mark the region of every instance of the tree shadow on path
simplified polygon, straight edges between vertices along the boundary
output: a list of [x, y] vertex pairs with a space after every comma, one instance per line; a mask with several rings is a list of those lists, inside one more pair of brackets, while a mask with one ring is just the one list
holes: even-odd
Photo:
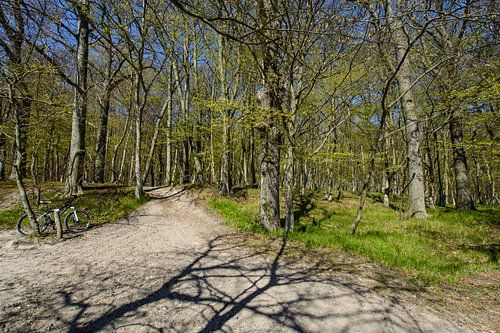
[[[259, 323], [271, 331], [276, 329], [302, 332], [328, 329], [337, 332], [359, 331], [368, 325], [382, 329], [389, 327], [398, 331], [422, 332], [418, 323], [406, 309], [394, 298], [381, 301], [370, 296], [373, 291], [359, 285], [332, 281], [321, 277], [318, 266], [301, 269], [281, 267], [280, 260], [288, 244], [285, 238], [271, 261], [264, 259], [269, 253], [244, 253], [241, 238], [233, 235], [222, 235], [209, 241], [207, 249], [194, 257], [185, 253], [174, 254], [178, 258], [193, 257], [190, 263], [156, 289], [144, 296], [118, 305], [113, 304], [104, 311], [88, 311], [103, 305], [94, 300], [96, 295], [105, 290], [96, 290], [88, 297], [78, 300], [78, 283], [62, 292], [63, 307], [75, 307], [79, 310], [66, 322], [68, 331], [85, 332], [140, 326], [149, 330], [182, 332], [189, 331], [205, 332], [226, 331], [228, 322], [235, 320], [232, 325], [242, 329], [241, 325], [250, 325], [242, 330], [257, 331]], [[161, 318], [150, 318], [148, 309], [155, 307], [169, 308]], [[139, 283], [131, 282], [118, 286], [115, 281], [114, 288], [136, 288]], [[184, 311], [188, 317], [178, 316]], [[161, 253], [166, 257], [172, 254]], [[332, 324], [338, 325], [334, 330]], [[156, 276], [157, 281], [162, 276]]]

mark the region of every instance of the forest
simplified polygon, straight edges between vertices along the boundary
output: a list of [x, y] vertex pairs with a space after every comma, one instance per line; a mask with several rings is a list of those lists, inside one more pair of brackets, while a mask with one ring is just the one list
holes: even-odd
[[377, 194], [386, 206], [396, 205], [410, 217], [425, 219], [429, 208], [452, 206], [458, 210], [473, 210], [480, 205], [498, 205], [500, 118], [499, 114], [498, 3], [484, 0], [396, 1], [318, 1], [301, 0], [214, 1], [154, 0], [130, 1], [46, 0], [42, 1], [2, 0], [0, 6], [0, 179], [15, 179], [26, 213], [33, 210], [24, 183], [64, 182], [66, 195], [82, 194], [84, 183], [113, 183], [133, 186], [138, 199], [146, 186], [190, 184], [217, 187], [219, 194], [231, 196], [248, 187], [260, 188], [259, 221], [268, 230], [294, 227], [294, 203], [309, 191], [325, 190], [329, 196], [346, 191], [360, 194], [358, 213], [350, 232], [354, 235], [366, 198]]
[[[263, 331], [332, 332], [494, 332], [499, 328], [500, 177], [500, 1], [489, 0], [0, 0], [0, 331], [90, 331], [165, 332]], [[26, 234], [20, 229], [21, 221], [26, 221]]]

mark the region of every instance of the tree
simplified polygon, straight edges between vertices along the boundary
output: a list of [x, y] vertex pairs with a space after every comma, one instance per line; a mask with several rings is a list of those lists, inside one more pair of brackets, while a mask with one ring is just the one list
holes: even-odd
[[[425, 203], [425, 188], [423, 167], [421, 154], [420, 150], [422, 138], [422, 125], [416, 107], [416, 101], [412, 91], [412, 82], [411, 80], [412, 68], [408, 57], [411, 47], [405, 35], [401, 14], [396, 11], [392, 5], [391, 1], [387, 1], [387, 9], [389, 17], [389, 24], [396, 49], [396, 61], [399, 65], [399, 69], [396, 74], [396, 79], [398, 83], [398, 88], [400, 96], [401, 108], [405, 118], [405, 127], [407, 146], [408, 172], [408, 192], [409, 208], [408, 212], [409, 216], [420, 218], [427, 218]], [[398, 1], [398, 8], [402, 8], [402, 3]]]
[[[7, 73], [7, 80], [10, 81], [9, 87], [13, 89], [14, 96], [11, 97], [16, 99], [15, 106], [12, 105], [14, 100], [10, 101], [11, 106], [15, 108], [15, 112], [16, 128], [19, 132], [19, 136], [13, 143], [13, 150], [16, 152], [14, 158], [14, 163], [17, 167], [12, 169], [12, 173], [11, 178], [16, 180], [18, 172], [22, 177], [26, 177], [26, 148], [31, 105], [31, 97], [27, 87], [26, 78], [28, 71], [26, 67], [27, 58], [23, 56], [23, 45], [25, 41], [25, 20], [23, 12], [24, 3], [20, 0], [13, 0], [0, 4], [0, 25], [1, 29], [0, 46], [4, 52], [8, 60], [6, 69]], [[0, 138], [0, 150], [5, 152], [5, 139]], [[3, 170], [5, 161], [2, 161], [2, 174]], [[2, 118], [5, 117], [2, 111]]]
[[89, 23], [89, 18], [90, 6], [88, 0], [81, 0], [75, 3], [78, 19], [78, 33], [77, 56], [77, 73], [75, 95], [75, 108], [73, 112], [70, 150], [66, 186], [66, 191], [67, 195], [81, 194], [83, 191], [82, 185], [83, 181], [83, 170], [85, 155], [85, 132], [87, 112], [88, 80], [87, 81], [88, 69], [89, 41], [90, 28]]

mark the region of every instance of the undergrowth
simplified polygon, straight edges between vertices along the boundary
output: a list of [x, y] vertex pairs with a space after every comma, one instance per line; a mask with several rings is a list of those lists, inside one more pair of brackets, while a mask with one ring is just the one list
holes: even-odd
[[[500, 207], [481, 208], [477, 211], [461, 212], [446, 208], [429, 210], [429, 219], [404, 219], [399, 212], [385, 206], [371, 199], [365, 206], [363, 218], [359, 226], [356, 236], [351, 237], [347, 234], [355, 216], [358, 199], [355, 195], [347, 193], [339, 201], [327, 202], [320, 194], [314, 195], [310, 204], [306, 207], [297, 208], [295, 212], [296, 220], [294, 231], [288, 235], [289, 239], [299, 242], [307, 247], [322, 248], [334, 251], [347, 251], [383, 265], [403, 271], [413, 279], [428, 284], [434, 284], [442, 281], [453, 282], [477, 272], [491, 271], [500, 269], [495, 253], [491, 251], [491, 244], [497, 244], [500, 237]], [[279, 234], [269, 234], [258, 224], [258, 190], [249, 190], [245, 200], [222, 197], [209, 197], [209, 205], [224, 217], [227, 224], [244, 231], [274, 236]]]
[[[93, 226], [94, 225], [115, 221], [126, 216], [148, 200], [148, 196], [143, 196], [139, 201], [135, 198], [133, 189], [125, 187], [109, 186], [101, 189], [97, 188], [84, 191], [84, 194], [79, 196], [73, 203], [77, 210], [87, 210], [91, 217]], [[25, 213], [20, 203], [0, 211], [0, 228], [14, 228], [20, 215]], [[48, 194], [43, 194], [49, 192], [42, 192], [42, 199], [52, 201], [49, 207], [52, 208], [61, 207], [67, 199], [62, 198], [60, 190]], [[45, 205], [32, 205], [33, 210], [45, 211]]]

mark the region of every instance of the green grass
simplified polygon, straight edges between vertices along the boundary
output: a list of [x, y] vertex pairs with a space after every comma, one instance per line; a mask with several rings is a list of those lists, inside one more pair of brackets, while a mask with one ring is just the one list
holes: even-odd
[[[296, 222], [295, 231], [288, 237], [308, 247], [332, 249], [332, 251], [347, 251], [383, 265], [403, 271], [417, 281], [432, 284], [442, 281], [455, 282], [476, 272], [498, 270], [499, 265], [488, 252], [477, 249], [470, 249], [467, 245], [476, 245], [497, 243], [500, 238], [500, 227], [497, 223], [500, 219], [500, 207], [491, 208], [470, 212], [459, 212], [448, 209], [429, 210], [430, 217], [426, 220], [412, 219], [401, 219], [399, 213], [376, 202], [369, 200], [365, 207], [363, 218], [359, 226], [355, 237], [350, 237], [348, 233], [356, 212], [357, 198], [350, 193], [338, 202], [325, 202], [319, 194], [313, 200], [313, 205], [305, 216], [301, 216]], [[258, 223], [258, 191], [252, 189], [248, 194], [248, 199], [243, 201], [227, 198], [215, 197], [209, 198], [209, 205], [222, 215], [228, 224], [241, 230], [266, 234]]]
[[[105, 189], [98, 189], [86, 190], [83, 195], [79, 196], [74, 202], [76, 209], [88, 211], [92, 219], [92, 224], [95, 225], [115, 221], [126, 216], [148, 200], [147, 196], [142, 197], [139, 201], [135, 199], [133, 189], [127, 188], [109, 188]], [[14, 228], [20, 215], [25, 214], [20, 204], [0, 211], [0, 228]], [[42, 195], [42, 199], [49, 199], [53, 202], [50, 204], [50, 208], [61, 207], [66, 200], [61, 198], [57, 193], [50, 195]], [[45, 205], [38, 207], [34, 205], [33, 210], [45, 211]]]

